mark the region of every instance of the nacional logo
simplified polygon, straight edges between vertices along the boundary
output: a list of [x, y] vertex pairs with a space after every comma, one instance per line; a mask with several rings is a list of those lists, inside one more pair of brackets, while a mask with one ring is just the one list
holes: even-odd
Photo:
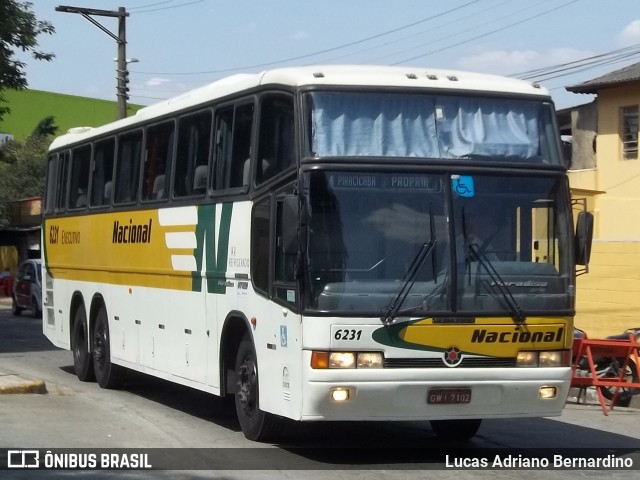
[[451, 346], [444, 352], [443, 359], [444, 364], [449, 367], [457, 367], [462, 361], [463, 357], [460, 349], [455, 346]]

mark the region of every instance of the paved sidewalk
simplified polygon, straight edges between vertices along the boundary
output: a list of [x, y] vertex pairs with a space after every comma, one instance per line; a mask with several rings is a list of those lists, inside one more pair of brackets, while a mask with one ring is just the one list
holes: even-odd
[[26, 393], [43, 394], [47, 393], [45, 382], [43, 380], [22, 376], [24, 375], [13, 373], [0, 371], [0, 395], [5, 394], [21, 394]]

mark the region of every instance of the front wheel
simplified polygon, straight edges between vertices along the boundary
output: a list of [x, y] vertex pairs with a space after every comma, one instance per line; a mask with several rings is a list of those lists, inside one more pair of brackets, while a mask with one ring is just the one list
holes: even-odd
[[439, 438], [444, 440], [459, 441], [467, 441], [477, 434], [482, 421], [481, 419], [465, 419], [463, 420], [431, 420], [430, 423], [433, 430]]
[[97, 382], [101, 388], [112, 389], [117, 388], [122, 384], [124, 377], [124, 372], [122, 367], [112, 364], [110, 356], [110, 339], [107, 313], [103, 305], [96, 316], [93, 337], [93, 362], [95, 375]]
[[235, 404], [237, 416], [242, 430], [246, 438], [255, 441], [265, 441], [274, 440], [280, 432], [282, 425], [282, 419], [259, 409], [258, 370], [257, 359], [253, 343], [249, 336], [245, 335], [240, 344], [236, 356], [235, 371], [236, 381]]

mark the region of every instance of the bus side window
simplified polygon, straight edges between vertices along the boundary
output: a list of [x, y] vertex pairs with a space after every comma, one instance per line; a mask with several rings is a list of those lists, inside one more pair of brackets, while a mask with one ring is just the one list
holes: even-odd
[[251, 237], [251, 271], [254, 287], [268, 296], [269, 288], [269, 259], [271, 258], [270, 251], [270, 226], [271, 206], [270, 197], [267, 198], [255, 204], [252, 214]]
[[72, 164], [71, 169], [71, 179], [69, 195], [69, 209], [81, 209], [87, 207], [87, 196], [89, 184], [89, 176], [91, 156], [91, 145], [86, 145], [81, 147], [73, 149], [71, 159]]
[[56, 189], [55, 210], [59, 212], [65, 210], [67, 203], [67, 183], [69, 171], [69, 164], [70, 156], [68, 151], [59, 153], [58, 162]]
[[215, 153], [216, 171], [215, 188], [219, 190], [242, 187], [249, 184], [250, 159], [254, 104], [250, 103], [233, 107], [224, 108], [216, 113]]
[[280, 94], [269, 94], [264, 97], [261, 104], [258, 155], [256, 171], [256, 184], [259, 185], [295, 164], [293, 99], [290, 95]]
[[274, 296], [279, 300], [294, 307], [297, 303], [296, 295], [295, 276], [295, 269], [297, 258], [297, 254], [288, 253], [285, 248], [283, 237], [284, 220], [283, 209], [284, 203], [282, 197], [276, 201], [276, 220], [275, 233], [276, 237], [274, 261], [275, 261], [274, 284]]
[[138, 131], [131, 134], [121, 135], [119, 138], [115, 180], [115, 193], [114, 204], [127, 203], [131, 203], [137, 201], [138, 186], [140, 174], [140, 168], [142, 140], [142, 132]]
[[168, 181], [170, 177], [171, 167], [171, 161], [173, 154], [173, 146], [174, 122], [167, 122], [162, 124], [153, 126], [147, 128], [145, 158], [142, 182], [142, 200], [161, 200], [168, 198]]
[[202, 196], [207, 190], [208, 165], [210, 154], [212, 116], [210, 111], [208, 110], [179, 120], [175, 173], [173, 192], [173, 197], [181, 197], [197, 195]]
[[54, 211], [55, 207], [55, 199], [57, 176], [58, 158], [58, 154], [52, 154], [48, 156], [47, 175], [46, 191], [45, 202], [45, 212], [50, 213]]
[[115, 142], [114, 137], [109, 139], [95, 143], [94, 149], [91, 178], [90, 207], [111, 205], [113, 168], [114, 164]]

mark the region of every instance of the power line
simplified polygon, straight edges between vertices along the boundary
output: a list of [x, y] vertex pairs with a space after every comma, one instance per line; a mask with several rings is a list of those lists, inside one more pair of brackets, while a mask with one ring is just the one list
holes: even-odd
[[521, 24], [531, 20], [545, 15], [578, 2], [579, 0], [573, 0], [560, 6], [548, 10], [502, 27], [489, 31], [466, 40], [461, 41], [423, 54], [414, 56], [394, 63], [391, 65], [397, 65], [408, 62], [452, 48], [465, 44], [470, 42], [493, 34]]
[[153, 75], [187, 75], [210, 74], [226, 73], [241, 70], [248, 70], [281, 64], [311, 57], [335, 51], [356, 45], [394, 33], [443, 16], [453, 12], [467, 7], [480, 1], [481, 0], [473, 0], [461, 5], [431, 16], [391, 30], [354, 41], [322, 50], [297, 56], [274, 61], [257, 64], [241, 66], [232, 68], [193, 72], [136, 72], [134, 73]]
[[199, 3], [201, 3], [205, 0], [194, 0], [179, 4], [165, 7], [158, 8], [154, 9], [140, 10], [138, 9], [158, 5], [170, 3], [176, 0], [166, 0], [166, 1], [153, 4], [145, 5], [147, 6], [133, 7], [138, 10], [132, 13], [140, 14], [141, 13], [148, 13], [161, 11], [183, 7], [188, 6]]
[[[509, 3], [513, 0], [504, 0], [503, 2], [491, 6], [478, 11], [473, 12], [468, 15], [456, 18], [448, 22], [434, 26], [427, 30], [423, 30], [394, 40], [388, 41], [382, 44], [378, 44], [350, 53], [345, 54], [327, 59], [321, 60], [324, 62], [330, 62], [347, 57], [355, 55], [359, 55], [379, 48], [384, 47], [410, 39], [426, 33], [431, 33], [437, 30], [461, 21], [500, 7], [501, 6]], [[378, 58], [383, 58], [399, 53], [395, 52], [394, 54], [386, 55]]]
[[[498, 22], [515, 15], [548, 2], [550, 0], [545, 0], [536, 4], [528, 5], [526, 7], [511, 13], [493, 19], [483, 23], [477, 22], [478, 24], [469, 28], [464, 32], [456, 31], [449, 35], [442, 37], [430, 42], [417, 45], [407, 49], [405, 49], [400, 52], [397, 51], [392, 53], [368, 59], [367, 62], [375, 62], [384, 58], [392, 57], [398, 54], [413, 50], [419, 49], [425, 46], [444, 41], [445, 40], [456, 37], [475, 29], [482, 28], [490, 24]], [[502, 3], [490, 8], [498, 7], [504, 4]], [[490, 9], [486, 9], [478, 13], [483, 13]], [[462, 20], [468, 17], [463, 17], [457, 20]]]
[[[601, 64], [615, 63], [617, 58], [625, 59], [629, 57], [640, 53], [640, 44], [636, 44], [631, 46], [580, 59], [573, 61], [540, 68], [509, 75], [508, 76], [527, 80], [536, 79], [541, 79], [548, 75], [573, 69], [577, 69], [588, 65], [597, 66]], [[612, 62], [609, 60], [615, 60]]]

